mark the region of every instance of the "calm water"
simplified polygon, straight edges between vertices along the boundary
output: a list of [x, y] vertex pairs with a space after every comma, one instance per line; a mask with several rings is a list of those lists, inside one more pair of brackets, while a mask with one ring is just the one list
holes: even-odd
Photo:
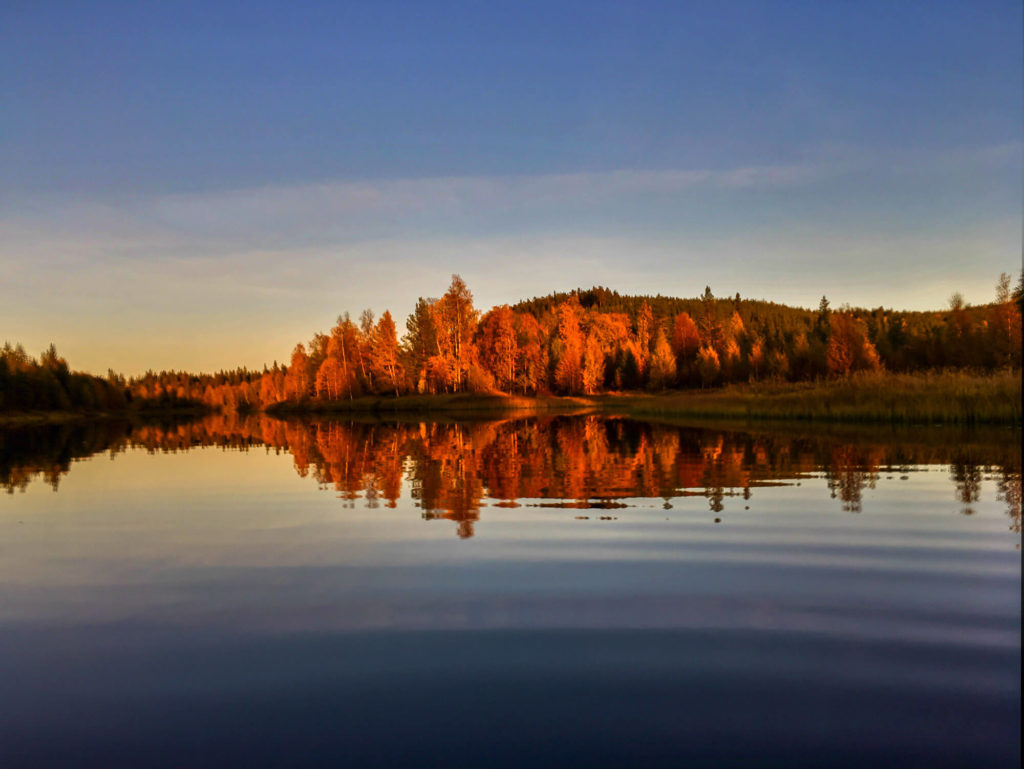
[[118, 424], [0, 433], [0, 554], [0, 767], [396, 766], [1018, 766], [1020, 761], [1021, 589], [1021, 458], [1018, 433], [733, 431], [582, 417], [460, 424], [288, 423], [254, 417], [139, 428]]

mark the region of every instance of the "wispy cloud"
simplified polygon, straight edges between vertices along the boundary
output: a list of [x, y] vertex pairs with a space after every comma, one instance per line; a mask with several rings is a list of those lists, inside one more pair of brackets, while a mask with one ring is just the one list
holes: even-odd
[[427, 216], [470, 216], [482, 212], [527, 213], [555, 205], [570, 207], [589, 206], [646, 196], [669, 196], [693, 190], [745, 190], [806, 184], [820, 175], [820, 169], [801, 165], [748, 167], [717, 170], [625, 170], [583, 173], [478, 177], [472, 176], [344, 182], [256, 188], [224, 192], [165, 196], [139, 205], [138, 214], [172, 229], [198, 230], [209, 233], [264, 232], [287, 226], [360, 230], [372, 222], [398, 223]]
[[480, 177], [466, 176], [322, 183], [155, 196], [124, 200], [34, 200], [0, 213], [0, 262], [61, 264], [66, 269], [94, 266], [95, 261], [127, 260], [199, 259], [272, 249], [299, 252], [312, 247], [399, 238], [478, 235], [484, 222], [495, 235], [529, 231], [543, 220], [554, 231], [577, 228], [579, 216], [600, 216], [600, 212], [666, 200], [691, 191], [725, 191], [734, 193], [757, 189], [790, 187], [808, 183], [820, 174], [819, 168], [793, 165], [748, 167], [717, 170], [626, 170], [586, 173]]
[[989, 300], [996, 274], [1013, 266], [1005, 264], [1006, 242], [1019, 239], [1019, 223], [1006, 221], [968, 232], [940, 231], [928, 236], [842, 235], [814, 228], [784, 233], [745, 233], [710, 242], [642, 233], [630, 237], [581, 232], [556, 235], [373, 240], [327, 247], [245, 250], [144, 264], [128, 258], [105, 259], [69, 271], [66, 264], [39, 263], [27, 269], [7, 270], [0, 294], [0, 330], [37, 351], [53, 340], [78, 366], [102, 372], [109, 366], [132, 373], [154, 368], [212, 369], [237, 364], [258, 367], [268, 361], [285, 359], [295, 343], [330, 327], [339, 312], [389, 308], [400, 322], [420, 296], [437, 296], [445, 289], [450, 272], [464, 275], [481, 308], [555, 291], [600, 284], [625, 292], [697, 296], [707, 283], [717, 293], [813, 306], [824, 293], [835, 303], [922, 309], [940, 307], [952, 291], [960, 289], [971, 303]]
[[[716, 218], [725, 221], [726, 235], [743, 222], [747, 195], [773, 191], [775, 200], [788, 200], [808, 190], [828, 189], [831, 181], [858, 173], [872, 180], [918, 178], [926, 189], [956, 188], [958, 180], [999, 168], [1020, 167], [1024, 142], [1011, 142], [995, 146], [941, 151], [913, 150], [896, 154], [845, 146], [826, 146], [804, 162], [715, 169], [623, 170], [525, 175], [429, 177], [268, 186], [209, 192], [170, 194], [118, 200], [38, 200], [0, 212], [1, 259], [14, 253], [42, 259], [137, 258], [168, 258], [233, 253], [239, 249], [294, 248], [410, 236], [478, 235], [483, 227], [498, 235], [515, 232], [574, 230], [583, 221], [643, 219], [652, 211], [692, 211], [715, 204]], [[672, 225], [670, 219], [652, 226]]]
[[[390, 307], [399, 317], [410, 310], [417, 296], [441, 293], [451, 272], [463, 274], [483, 306], [598, 283], [629, 292], [697, 295], [707, 283], [717, 291], [810, 305], [824, 292], [835, 302], [922, 308], [940, 306], [952, 290], [962, 290], [971, 303], [988, 300], [995, 275], [1019, 263], [1020, 218], [985, 202], [947, 217], [940, 210], [912, 221], [901, 211], [888, 218], [884, 200], [870, 201], [873, 209], [849, 209], [849, 174], [864, 173], [870, 193], [912, 179], [904, 197], [919, 189], [925, 202], [931, 189], [963, 191], [1020, 166], [1020, 142], [972, 151], [912, 154], [901, 158], [834, 148], [807, 163], [711, 170], [632, 170], [527, 176], [469, 177], [336, 182], [118, 200], [32, 200], [0, 212], [0, 329], [36, 350], [54, 339], [80, 365], [95, 368], [197, 367], [225, 365], [222, 349], [234, 349], [233, 360], [252, 366], [286, 355], [291, 344], [330, 324], [340, 311]], [[188, 340], [198, 335], [205, 340], [200, 354]], [[815, 200], [831, 196], [827, 207], [814, 210]]]

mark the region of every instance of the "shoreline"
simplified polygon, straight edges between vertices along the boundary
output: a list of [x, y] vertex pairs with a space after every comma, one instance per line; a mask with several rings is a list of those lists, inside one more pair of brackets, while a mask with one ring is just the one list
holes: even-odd
[[[1021, 372], [1005, 371], [990, 375], [950, 372], [927, 374], [882, 374], [856, 375], [847, 379], [791, 383], [763, 382], [706, 390], [672, 390], [659, 393], [617, 392], [583, 396], [525, 396], [500, 393], [473, 393], [391, 396], [366, 396], [350, 400], [325, 402], [313, 401], [275, 404], [262, 412], [274, 418], [413, 415], [484, 418], [491, 415], [605, 414], [657, 420], [699, 419], [775, 423], [941, 425], [965, 427], [980, 426], [1021, 428]], [[110, 412], [51, 411], [0, 413], [0, 428], [64, 424], [72, 422], [121, 419], [130, 421], [203, 416], [219, 412], [191, 407], [180, 409], [132, 409]]]
[[190, 407], [181, 409], [139, 410], [133, 409], [110, 411], [87, 411], [57, 410], [0, 412], [0, 429], [33, 426], [48, 426], [81, 422], [114, 421], [142, 422], [159, 419], [192, 417], [196, 418], [217, 412], [210, 409]]
[[608, 393], [585, 396], [524, 396], [500, 394], [455, 394], [363, 397], [347, 401], [277, 404], [264, 411], [271, 416], [333, 415], [405, 413], [444, 414], [548, 414], [591, 413], [665, 419], [684, 418], [831, 423], [978, 425], [1021, 427], [1021, 372], [1006, 371], [984, 376], [955, 372], [928, 374], [878, 374], [856, 375], [847, 379], [791, 383], [767, 382], [729, 386], [711, 390], [673, 390], [660, 393]]

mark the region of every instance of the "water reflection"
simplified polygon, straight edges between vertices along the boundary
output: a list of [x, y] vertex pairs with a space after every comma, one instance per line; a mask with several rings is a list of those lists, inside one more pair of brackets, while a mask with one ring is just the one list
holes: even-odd
[[1021, 453], [1017, 434], [1009, 431], [957, 433], [939, 429], [885, 433], [878, 430], [826, 432], [743, 431], [708, 427], [680, 427], [613, 417], [569, 416], [466, 422], [284, 421], [257, 415], [212, 415], [196, 421], [138, 424], [107, 422], [0, 431], [0, 483], [9, 492], [23, 490], [37, 476], [56, 489], [75, 460], [103, 451], [115, 455], [133, 446], [154, 452], [181, 451], [200, 446], [247, 450], [258, 447], [291, 454], [297, 473], [336, 491], [344, 506], [394, 507], [404, 492], [422, 509], [423, 519], [453, 521], [459, 538], [472, 537], [483, 506], [534, 506], [587, 509], [615, 509], [633, 498], [661, 498], [666, 509], [680, 496], [705, 496], [711, 512], [721, 513], [729, 496], [750, 500], [755, 488], [823, 476], [841, 511], [860, 513], [865, 489], [873, 489], [881, 476], [905, 479], [913, 469], [929, 465], [946, 465], [964, 514], [971, 514], [980, 497], [983, 479], [994, 479], [1014, 532], [1021, 531]]
[[1005, 529], [1020, 530], [1021, 458], [1016, 434], [1005, 432], [689, 427], [590, 416], [467, 422], [284, 422], [252, 416], [150, 424], [102, 423], [0, 432], [0, 480], [10, 493], [0, 507], [0, 767], [241, 766], [391, 765], [519, 766], [525, 763], [576, 766], [800, 766], [835, 765], [1020, 766], [1020, 536]]

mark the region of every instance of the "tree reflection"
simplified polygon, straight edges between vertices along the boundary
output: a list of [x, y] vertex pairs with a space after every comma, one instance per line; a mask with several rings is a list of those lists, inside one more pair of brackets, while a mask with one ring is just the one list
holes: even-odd
[[1021, 473], [1002, 468], [997, 482], [998, 496], [999, 500], [1005, 502], [1007, 509], [1007, 515], [1011, 520], [1010, 529], [1013, 533], [1021, 534], [1022, 526], [1022, 478]]
[[957, 453], [950, 465], [950, 474], [956, 488], [956, 499], [964, 505], [961, 511], [964, 515], [974, 515], [972, 504], [980, 500], [980, 494], [982, 478], [982, 472], [980, 466], [971, 461], [970, 457]]
[[826, 473], [831, 496], [840, 500], [844, 511], [854, 513], [860, 513], [862, 509], [863, 489], [868, 488], [874, 489], [878, 478], [878, 466], [884, 462], [884, 457], [879, 449], [872, 447], [867, 448], [843, 444], [834, 446], [830, 453], [830, 459]]
[[0, 432], [0, 484], [10, 492], [25, 489], [35, 476], [56, 487], [75, 459], [106, 450], [113, 455], [132, 447], [152, 452], [183, 451], [199, 445], [246, 451], [255, 448], [290, 454], [297, 473], [335, 491], [346, 506], [395, 508], [403, 494], [415, 502], [425, 519], [453, 521], [458, 537], [473, 537], [482, 507], [527, 504], [581, 508], [606, 508], [626, 505], [629, 498], [660, 499], [665, 510], [680, 496], [705, 496], [712, 514], [722, 513], [732, 496], [748, 504], [757, 487], [797, 482], [824, 474], [829, 490], [844, 511], [856, 513], [863, 510], [865, 489], [874, 488], [882, 469], [905, 477], [911, 466], [948, 464], [957, 498], [968, 512], [980, 498], [983, 472], [992, 474], [1015, 533], [1021, 530], [1021, 458], [1019, 445], [1001, 440], [987, 442], [949, 435], [944, 443], [933, 440], [878, 441], [855, 433], [840, 436], [750, 432], [653, 424], [620, 417], [556, 416], [469, 422], [283, 421], [259, 415], [217, 414], [193, 422], [105, 423]]

